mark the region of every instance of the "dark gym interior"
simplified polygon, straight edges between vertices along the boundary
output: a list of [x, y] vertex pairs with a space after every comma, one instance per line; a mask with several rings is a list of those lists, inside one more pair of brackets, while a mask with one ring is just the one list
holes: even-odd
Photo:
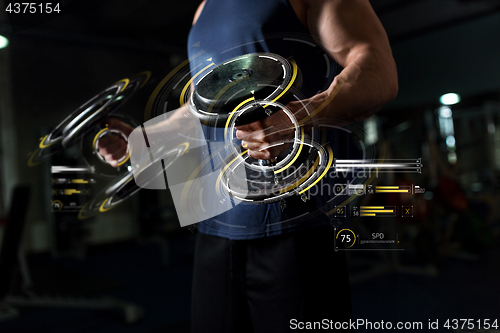
[[[60, 0], [61, 13], [54, 17], [40, 16], [15, 20], [5, 10], [8, 1], [0, 0], [0, 33], [9, 43], [0, 50], [0, 260], [0, 332], [189, 332], [195, 231], [180, 227], [170, 191], [142, 190], [114, 209], [82, 220], [73, 212], [54, 212], [51, 165], [83, 165], [80, 146], [75, 145], [31, 167], [28, 161], [43, 137], [81, 104], [114, 82], [144, 71], [152, 72], [149, 82], [118, 111], [137, 125], [143, 123], [146, 104], [157, 84], [186, 59], [187, 37], [199, 0], [176, 1]], [[422, 173], [385, 174], [372, 185], [418, 186], [426, 192], [409, 196], [393, 193], [359, 196], [352, 205], [413, 207], [412, 218], [376, 217], [351, 221], [363, 238], [371, 238], [372, 233], [396, 234], [405, 251], [348, 251], [353, 317], [373, 321], [424, 322], [422, 332], [433, 331], [427, 327], [428, 320], [466, 319], [500, 321], [500, 154], [500, 116], [500, 0], [370, 0], [387, 33], [398, 69], [399, 91], [397, 98], [372, 117], [356, 124], [365, 131], [365, 143], [382, 145], [388, 159], [421, 159]], [[459, 94], [459, 103], [452, 104], [439, 99], [447, 93]], [[96, 179], [104, 184], [112, 176]]]

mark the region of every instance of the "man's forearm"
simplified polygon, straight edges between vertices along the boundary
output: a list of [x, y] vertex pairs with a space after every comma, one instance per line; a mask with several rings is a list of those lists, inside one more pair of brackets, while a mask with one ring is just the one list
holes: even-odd
[[324, 92], [310, 99], [311, 105], [318, 113], [319, 118], [352, 122], [364, 119], [372, 115], [383, 106], [395, 98], [398, 88], [396, 67], [388, 39], [384, 29], [370, 5], [369, 0], [303, 0], [306, 5], [308, 27], [312, 35], [315, 36], [326, 52], [340, 64], [344, 69], [335, 79], [330, 87]]
[[[367, 51], [358, 55], [335, 79], [325, 93], [325, 99], [330, 101], [324, 107], [325, 111], [318, 114], [318, 118], [325, 118], [329, 120], [338, 120], [350, 122], [354, 122], [368, 118], [396, 97], [398, 89], [398, 85], [396, 67], [391, 57], [386, 59], [382, 58], [383, 56], [374, 52]], [[338, 85], [342, 85], [341, 89]]]
[[356, 58], [339, 74], [335, 78], [327, 90], [301, 102], [292, 102], [287, 106], [296, 116], [300, 124], [306, 126], [312, 123], [314, 119], [331, 123], [336, 122], [342, 123], [359, 121], [369, 117], [395, 98], [398, 89], [396, 68], [391, 56], [389, 59], [382, 58], [375, 53], [366, 52], [361, 54]]

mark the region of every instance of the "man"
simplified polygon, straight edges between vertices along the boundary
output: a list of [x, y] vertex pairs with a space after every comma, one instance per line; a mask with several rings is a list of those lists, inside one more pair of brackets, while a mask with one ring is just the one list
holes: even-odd
[[[281, 211], [279, 204], [259, 205], [240, 205], [213, 219], [200, 223], [195, 256], [192, 308], [192, 332], [284, 332], [294, 328], [292, 322], [320, 321], [326, 319], [336, 322], [350, 319], [350, 301], [346, 262], [342, 253], [333, 250], [333, 229], [329, 226], [326, 218], [317, 218], [301, 223], [286, 223], [310, 208], [313, 202], [303, 206], [297, 198], [291, 198], [287, 208]], [[293, 56], [297, 61], [304, 77], [303, 93], [308, 98], [287, 105], [299, 121], [304, 119], [303, 104], [318, 112], [319, 122], [355, 122], [369, 117], [394, 98], [397, 92], [397, 73], [386, 33], [367, 0], [208, 0], [201, 3], [195, 15], [188, 45], [192, 68], [210, 56], [217, 65], [238, 55], [255, 52], [272, 52], [287, 58]], [[278, 112], [263, 120], [237, 127], [236, 135], [249, 150], [249, 155], [257, 159], [270, 160], [284, 151], [285, 145], [271, 147], [273, 143], [288, 139], [294, 134], [289, 131], [275, 131], [291, 121], [283, 112]], [[328, 56], [343, 68], [338, 75], [328, 77], [326, 86], [323, 77], [318, 77], [318, 63], [307, 47], [311, 42], [300, 43], [298, 36], [312, 37]], [[100, 152], [113, 166], [125, 150], [123, 143], [110, 139], [100, 143]], [[175, 119], [179, 119], [188, 109], [183, 107], [164, 124], [158, 124], [152, 129], [161, 132], [163, 126], [175, 127]], [[348, 143], [332, 137], [328, 140], [340, 150]], [[208, 55], [202, 59], [193, 57], [201, 49]], [[123, 126], [112, 121], [111, 126]], [[291, 48], [289, 41], [296, 41]]]

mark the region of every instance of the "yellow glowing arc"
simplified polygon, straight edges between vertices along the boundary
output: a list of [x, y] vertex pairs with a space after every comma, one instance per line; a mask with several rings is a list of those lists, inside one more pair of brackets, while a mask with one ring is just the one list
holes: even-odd
[[[98, 138], [101, 134], [109, 129], [107, 125], [95, 135], [94, 140], [93, 138], [92, 148], [94, 148], [96, 144], [96, 142]], [[130, 158], [130, 152], [129, 152], [124, 160], [118, 163], [117, 166], [120, 166], [126, 163]]]
[[333, 152], [329, 145], [326, 146], [328, 152], [329, 158], [327, 165], [325, 169], [322, 173], [319, 178], [314, 181], [314, 182], [304, 189], [299, 192], [299, 194], [301, 194], [309, 189], [322, 179], [326, 174], [331, 166], [331, 165], [333, 161]]
[[106, 198], [101, 205], [99, 209], [100, 212], [105, 212], [113, 208], [115, 206], [112, 206], [108, 208], [104, 208], [104, 206], [107, 202], [109, 199], [110, 198]]
[[304, 137], [304, 131], [302, 127], [300, 128], [301, 132], [301, 136], [300, 143], [298, 150], [296, 154], [290, 162], [285, 166], [278, 170], [274, 171], [274, 174], [277, 174], [285, 170], [293, 164], [296, 160], [300, 154], [303, 147]]
[[130, 151], [127, 155], [127, 157], [121, 162], [117, 164], [117, 166], [121, 166], [127, 162], [130, 158]]
[[235, 107], [231, 113], [229, 113], [229, 116], [226, 122], [224, 133], [224, 138], [226, 142], [227, 140], [227, 132], [230, 121], [233, 115], [240, 107], [253, 100], [255, 100], [255, 99], [252, 95], [252, 97], [247, 99], [243, 101]]
[[348, 229], [343, 229], [339, 231], [336, 236], [336, 239], [338, 239], [338, 235], [341, 234], [339, 233], [345, 230], [351, 232], [353, 234], [354, 238], [354, 240], [352, 244], [347, 248], [350, 248], [355, 244], [356, 240], [356, 236], [354, 232], [352, 230]]
[[52, 203], [52, 205], [57, 202], [58, 202], [62, 205], [61, 206], [58, 210], [61, 210], [63, 206], [63, 203], [59, 200], [54, 200]]
[[233, 162], [237, 160], [239, 156], [242, 156], [248, 152], [248, 150], [246, 150], [244, 151], [230, 161], [221, 171], [217, 179], [216, 184], [216, 191], [218, 195], [221, 195], [219, 187], [220, 188], [219, 184], [220, 184], [222, 176], [227, 169]]
[[42, 163], [42, 161], [37, 162], [39, 163], [34, 163], [33, 160], [34, 156], [38, 153], [40, 149], [38, 147], [30, 156], [28, 160], [28, 166], [32, 167]]
[[[278, 100], [280, 98], [286, 93], [287, 93], [295, 81], [295, 80], [297, 76], [298, 68], [294, 60], [293, 59], [289, 62], [292, 64], [292, 77], [286, 88], [276, 97], [272, 100], [274, 102]], [[267, 104], [263, 106], [265, 108], [270, 105], [268, 104]]]
[[139, 73], [138, 74], [134, 76], [136, 77], [142, 75], [146, 75], [146, 78], [139, 88], [140, 89], [142, 89], [144, 86], [149, 80], [151, 76], [151, 72], [149, 71], [144, 71]]
[[88, 216], [83, 216], [82, 214], [85, 209], [88, 205], [89, 203], [87, 202], [82, 208], [79, 213], [77, 217], [78, 220], [81, 220], [86, 219], [90, 217], [94, 216], [97, 214], [93, 214]]
[[108, 130], [108, 126], [106, 125], [105, 127], [96, 134], [93, 140], [92, 147], [95, 147], [96, 142], [99, 136], [100, 135], [104, 132]]
[[280, 194], [283, 193], [287, 192], [299, 186], [310, 177], [313, 173], [316, 167], [318, 166], [320, 158], [318, 156], [315, 161], [313, 165], [308, 171], [301, 179], [285, 188], [285, 189], [280, 190]]
[[213, 62], [211, 63], [202, 69], [200, 71], [190, 78], [190, 79], [183, 88], [180, 97], [179, 102], [182, 107], [184, 104], [185, 97], [188, 87], [191, 85], [192, 81], [207, 69], [215, 64]]
[[[166, 83], [178, 72], [187, 65], [188, 65], [190, 60], [186, 59], [172, 70], [170, 73], [165, 76], [162, 80], [156, 87], [147, 102], [144, 115], [144, 121], [148, 121], [151, 117], [151, 112], [152, 108], [157, 96], [160, 92]], [[206, 52], [201, 51], [193, 56], [193, 60], [194, 59], [200, 56]]]
[[41, 140], [39, 146], [40, 149], [43, 149], [48, 147], [55, 143], [55, 141], [51, 143], [47, 144], [45, 144], [45, 141], [49, 135], [46, 135], [46, 136], [40, 139]]
[[120, 93], [124, 91], [124, 90], [128, 85], [130, 81], [128, 78], [124, 78], [126, 79], [123, 79], [119, 81], [118, 81], [113, 85], [117, 85], [122, 82], [124, 82], [125, 83], [123, 87], [121, 88], [119, 92], [120, 92]]
[[181, 156], [188, 150], [189, 146], [189, 142], [186, 142], [181, 144], [177, 145], [179, 146], [183, 146], [185, 147], [181, 154]]

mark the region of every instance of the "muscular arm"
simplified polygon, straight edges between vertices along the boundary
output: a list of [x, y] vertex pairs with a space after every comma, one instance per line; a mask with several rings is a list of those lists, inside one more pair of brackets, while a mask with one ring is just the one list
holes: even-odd
[[[289, 0], [298, 17], [329, 55], [337, 61], [344, 69], [334, 80], [327, 90], [301, 102], [291, 102], [287, 106], [295, 115], [301, 124], [307, 126], [310, 118], [303, 108], [302, 103], [308, 104], [308, 110], [313, 112], [320, 121], [324, 119], [330, 123], [338, 121], [342, 124], [346, 122], [354, 122], [367, 118], [375, 113], [383, 106], [395, 98], [398, 88], [396, 67], [385, 31], [370, 5], [368, 0]], [[291, 124], [286, 115], [282, 111], [260, 121], [238, 127], [236, 134], [250, 150], [249, 154], [253, 157], [261, 159], [269, 159], [276, 156], [285, 149], [285, 145], [271, 147], [272, 143], [289, 139], [293, 133], [288, 129]]]
[[[344, 68], [327, 90], [310, 101], [316, 106], [325, 105], [318, 115], [320, 118], [337, 119], [351, 122], [365, 119], [373, 114], [386, 104], [395, 98], [398, 88], [396, 67], [386, 33], [371, 6], [368, 0], [304, 0], [306, 23], [312, 35], [316, 37], [323, 48], [333, 58]], [[343, 86], [337, 96], [328, 102], [342, 80]]]
[[[367, 0], [289, 0], [299, 18], [329, 55], [337, 61], [344, 68], [327, 90], [304, 101], [314, 110], [320, 120], [325, 119], [329, 121], [353, 122], [368, 118], [384, 105], [394, 99], [398, 90], [396, 66], [392, 54], [387, 36], [379, 20]], [[250, 156], [261, 159], [269, 159], [276, 156], [285, 149], [285, 145], [271, 147], [273, 142], [285, 141], [293, 135], [289, 129], [290, 125], [288, 117], [281, 112], [257, 122], [238, 127], [236, 135], [250, 151]], [[303, 125], [307, 125], [307, 118], [300, 102], [291, 102], [287, 107], [292, 111]], [[168, 122], [171, 130], [175, 132], [175, 125], [179, 123], [188, 108], [184, 107], [175, 112]], [[158, 123], [148, 130], [159, 133], [165, 129], [166, 123]], [[206, 1], [202, 1], [192, 22], [195, 23]]]

